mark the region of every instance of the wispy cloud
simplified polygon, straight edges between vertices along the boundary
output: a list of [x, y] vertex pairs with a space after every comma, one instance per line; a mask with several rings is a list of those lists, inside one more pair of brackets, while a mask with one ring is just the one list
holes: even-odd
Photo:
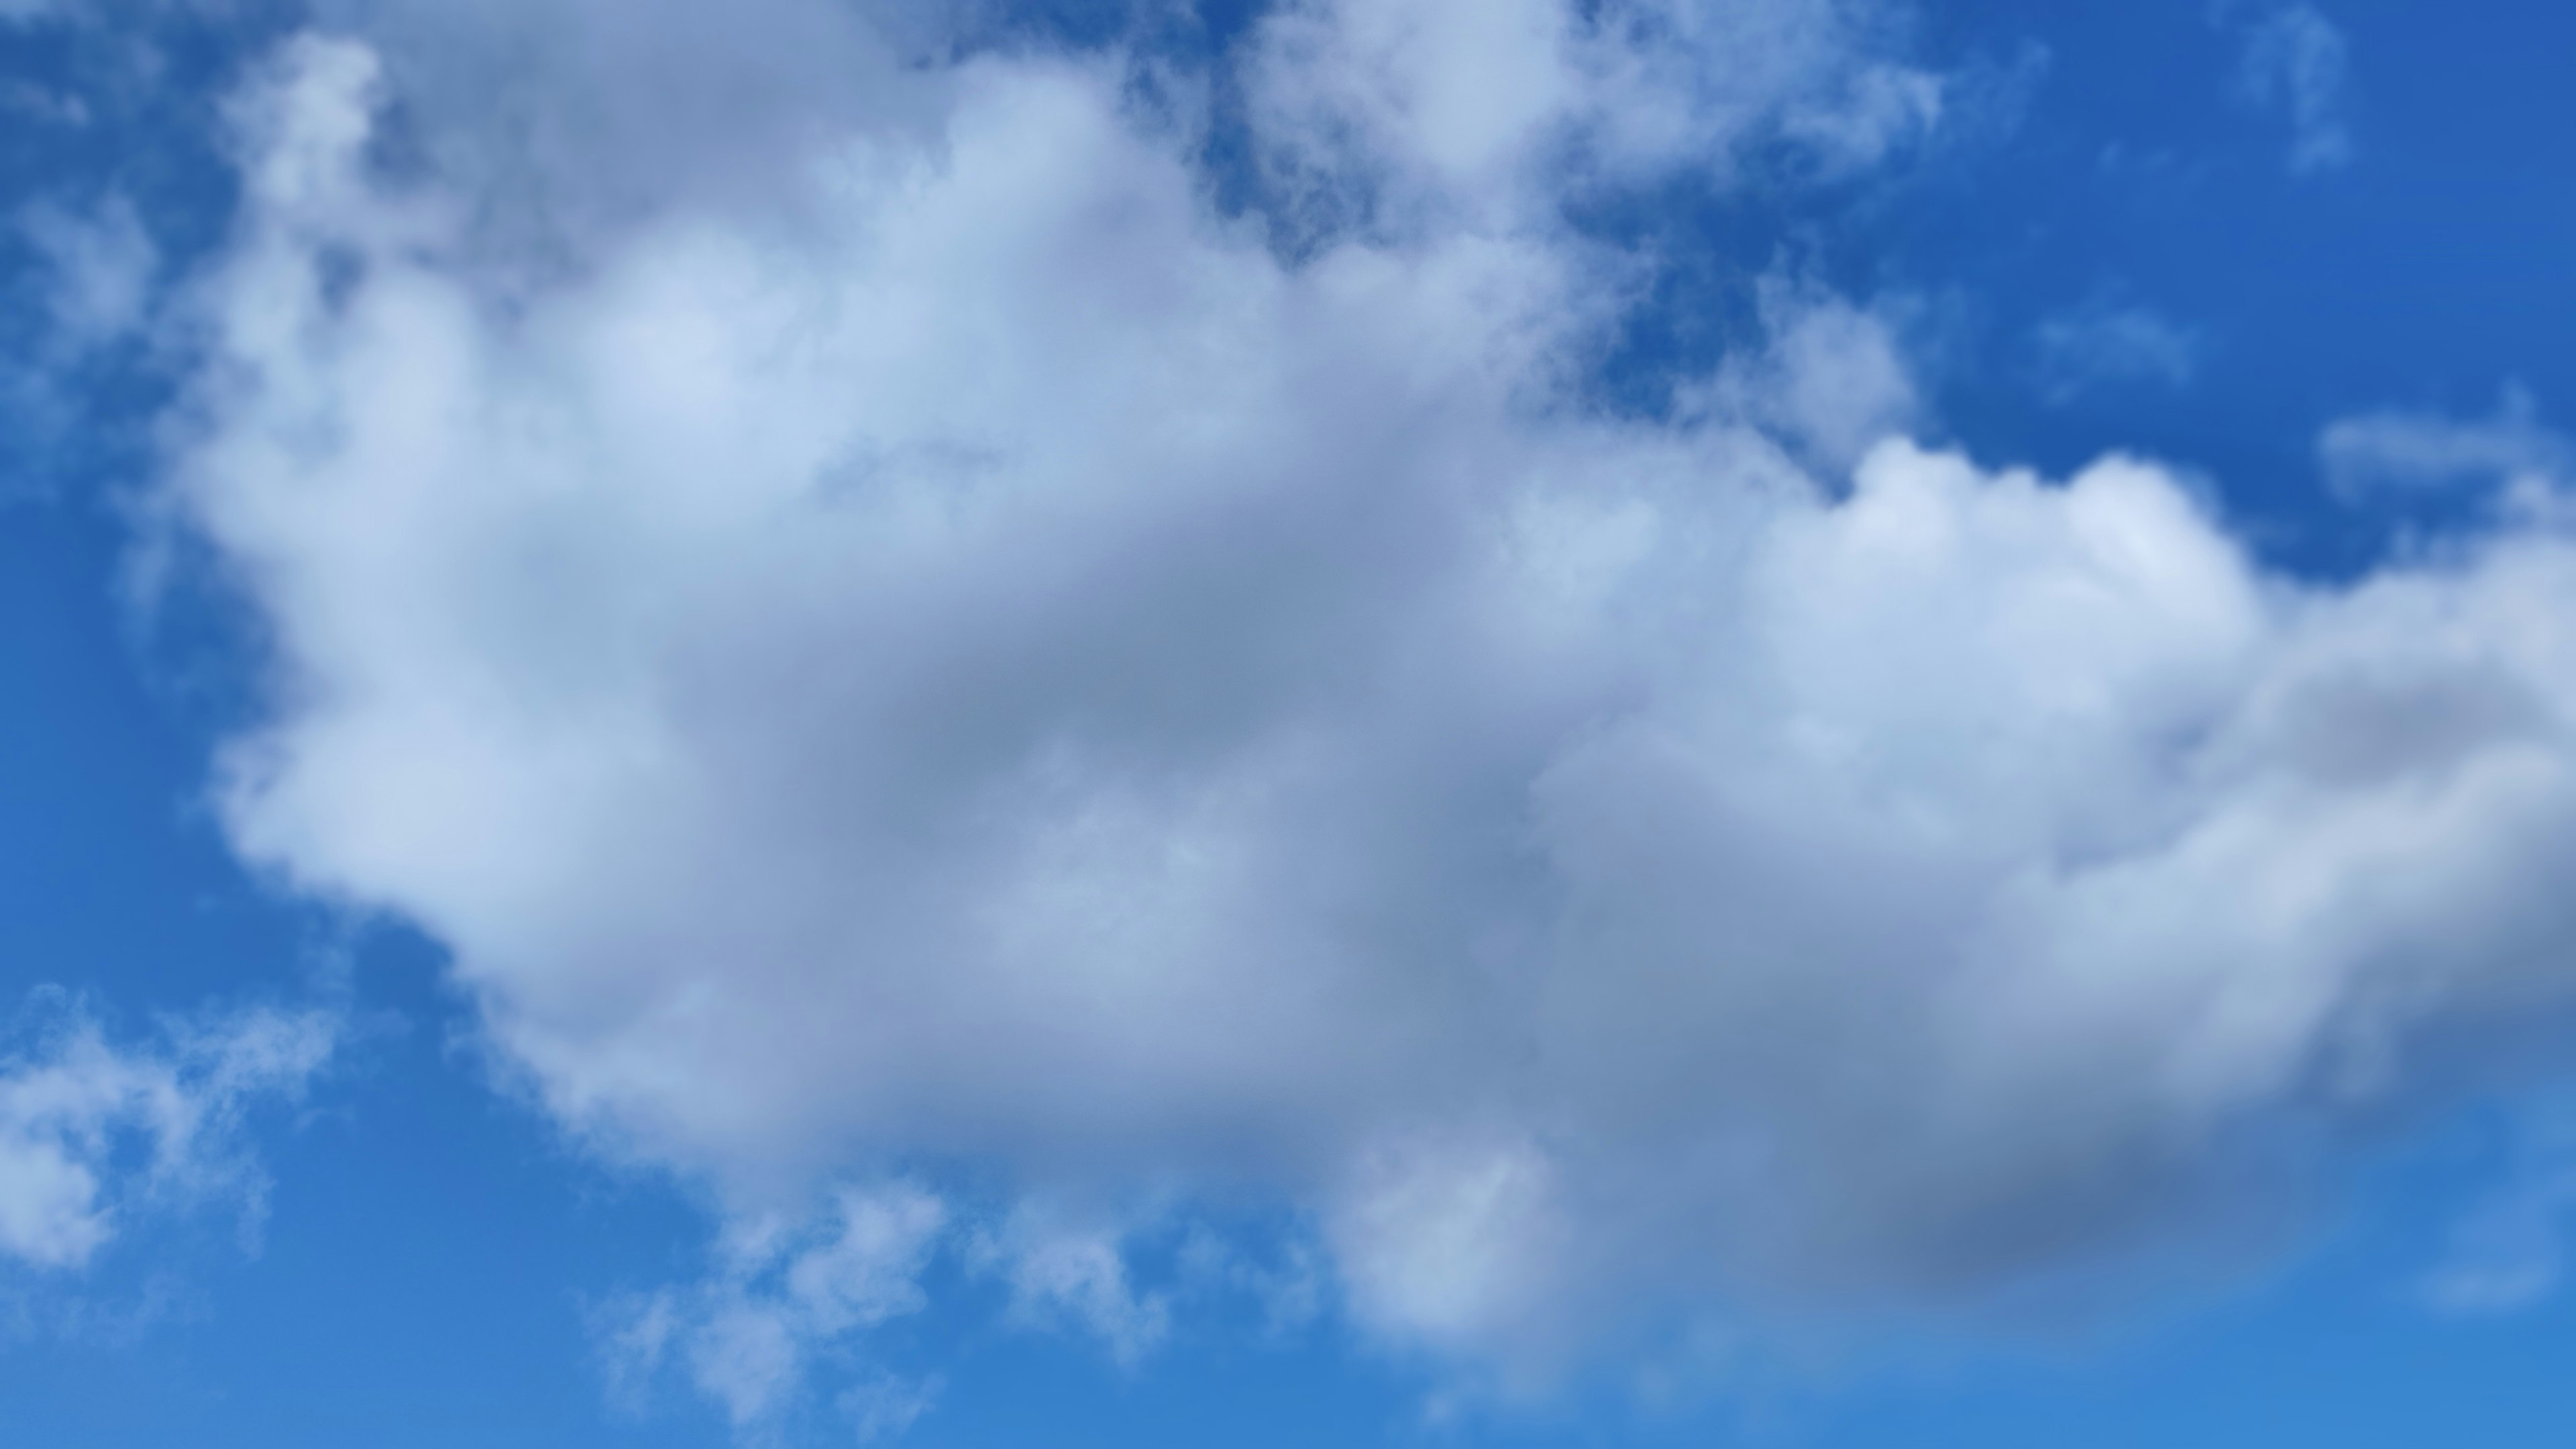
[[1121, 1364], [1132, 1366], [1163, 1340], [1169, 1329], [1172, 1305], [1164, 1294], [1141, 1291], [1132, 1280], [1122, 1224], [1110, 1218], [1069, 1215], [1059, 1206], [1029, 1202], [1014, 1209], [1000, 1224], [975, 1236], [968, 1245], [973, 1265], [1008, 1284], [1012, 1316], [1024, 1326], [1073, 1328], [1097, 1338]]
[[2115, 293], [2102, 293], [2040, 322], [2031, 339], [2039, 387], [2052, 401], [2065, 402], [2100, 388], [2143, 384], [2177, 389], [2190, 383], [2198, 371], [2207, 345], [2203, 334], [2143, 304], [2122, 299]]
[[2330, 488], [2349, 501], [2463, 488], [2508, 485], [2524, 479], [2543, 484], [2566, 481], [2576, 469], [2576, 449], [2567, 437], [2542, 423], [2533, 397], [2519, 384], [2509, 384], [2492, 416], [2466, 419], [2434, 412], [2390, 410], [2336, 420], [2322, 431], [2316, 447]]
[[2228, 6], [2244, 26], [2238, 77], [2239, 91], [2250, 103], [2283, 111], [2292, 129], [2288, 163], [2292, 172], [2306, 176], [2350, 165], [2356, 155], [2347, 92], [2352, 51], [2345, 33], [2312, 4], [2271, 5], [2248, 12], [2244, 6]]
[[41, 993], [22, 1014], [13, 1048], [0, 1058], [0, 1260], [59, 1274], [85, 1268], [129, 1226], [159, 1212], [227, 1199], [252, 1231], [265, 1209], [265, 1179], [240, 1142], [244, 1118], [257, 1103], [299, 1096], [333, 1051], [337, 1031], [329, 1017], [261, 1012], [169, 1025], [158, 1042], [115, 1045], [91, 1014], [59, 994]]
[[0, 260], [13, 251], [34, 264], [14, 269], [0, 300], [20, 327], [10, 350], [0, 357], [0, 461], [12, 454], [27, 467], [23, 473], [0, 462], [0, 486], [0, 498], [19, 488], [42, 490], [50, 479], [50, 454], [78, 435], [82, 383], [144, 327], [154, 303], [162, 260], [128, 200], [111, 191], [76, 200], [51, 196], [24, 204], [0, 228]]
[[134, 333], [144, 320], [159, 266], [157, 250], [124, 197], [112, 193], [79, 210], [44, 201], [24, 208], [17, 219], [19, 234], [42, 260], [43, 301], [53, 327], [49, 339], [55, 350], [77, 353], [108, 345]]
[[2419, 1285], [2426, 1304], [2440, 1312], [2469, 1316], [2508, 1314], [2533, 1308], [2560, 1291], [2567, 1273], [2569, 1224], [2576, 1215], [2576, 1113], [2563, 1102], [2526, 1109], [2515, 1122], [2514, 1158], [2507, 1181], [2456, 1225], [2442, 1260]]
[[[943, 1201], [907, 1182], [845, 1189], [810, 1223], [763, 1215], [735, 1224], [727, 1236], [717, 1269], [705, 1282], [614, 1299], [594, 1315], [593, 1327], [614, 1402], [641, 1409], [667, 1374], [675, 1372], [745, 1432], [773, 1433], [793, 1416], [807, 1412], [819, 1361], [836, 1353], [845, 1359], [868, 1332], [927, 1305], [919, 1280], [950, 1223]], [[907, 1381], [872, 1367], [844, 1385], [834, 1401], [867, 1437], [900, 1431], [936, 1396], [935, 1384]]]

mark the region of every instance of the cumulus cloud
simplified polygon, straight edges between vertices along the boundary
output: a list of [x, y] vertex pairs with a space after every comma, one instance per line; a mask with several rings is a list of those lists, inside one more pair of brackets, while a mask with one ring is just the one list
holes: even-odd
[[2239, 92], [2252, 104], [2282, 109], [2292, 127], [2288, 164], [2294, 174], [2312, 174], [2348, 166], [2355, 154], [2346, 94], [2351, 48], [2343, 31], [2311, 4], [2297, 3], [2260, 8], [2244, 14], [2243, 43], [2238, 75]]
[[2465, 420], [2433, 412], [2390, 410], [2336, 420], [2319, 435], [2318, 452], [2329, 486], [2349, 502], [2477, 486], [2547, 490], [2567, 478], [2576, 454], [2565, 437], [2541, 423], [2533, 397], [2519, 386], [2508, 386], [2493, 417]]
[[[896, 1159], [975, 1162], [1030, 1184], [1196, 1183], [1279, 1197], [1312, 1218], [1348, 1312], [1372, 1334], [1533, 1382], [1605, 1344], [1720, 1309], [1953, 1310], [2128, 1256], [2230, 1240], [2300, 1185], [2302, 1161], [2456, 1078], [2427, 1057], [2571, 995], [2564, 865], [2576, 843], [2576, 542], [2537, 522], [2336, 588], [2268, 573], [2161, 467], [2115, 457], [2057, 483], [1890, 438], [1916, 407], [1888, 329], [1856, 305], [1785, 291], [1764, 353], [1723, 363], [1669, 421], [1600, 416], [1579, 401], [1642, 266], [1566, 222], [1569, 197], [1684, 157], [1722, 186], [1737, 148], [1885, 130], [1871, 66], [1902, 66], [1855, 8], [1808, 0], [1697, 6], [1521, 6], [1485, 36], [1524, 83], [1502, 98], [1458, 83], [1460, 11], [1426, 4], [1284, 9], [1236, 55], [1297, 245], [1213, 205], [1202, 136], [1140, 97], [1119, 57], [1026, 46], [914, 65], [901, 107], [761, 111], [756, 185], [699, 174], [724, 134], [696, 137], [655, 202], [528, 215], [553, 173], [487, 167], [470, 87], [428, 76], [403, 25], [295, 40], [236, 110], [246, 194], [237, 240], [191, 294], [203, 368], [174, 430], [162, 510], [220, 559], [273, 645], [266, 716], [226, 752], [220, 803], [239, 850], [304, 892], [400, 914], [445, 942], [495, 1044], [594, 1142], [707, 1176], [740, 1212]], [[637, 1364], [676, 1363], [746, 1424], [769, 1412], [816, 1344], [910, 1297], [808, 1295], [783, 1248], [702, 1293], [642, 1301], [617, 1330]], [[1103, 1236], [1022, 1217], [990, 1238], [1016, 1300], [1142, 1352], [1166, 1321]], [[370, 159], [392, 94], [433, 160], [395, 174]], [[615, 126], [554, 132], [612, 176], [650, 175]], [[622, 116], [621, 78], [557, 75], [567, 115]], [[781, 0], [745, 18], [748, 37], [804, 22]], [[525, 23], [581, 26], [600, 12], [564, 2]], [[1848, 125], [1792, 120], [1843, 96]]]
[[298, 1097], [331, 1053], [336, 1032], [327, 1018], [262, 1012], [171, 1026], [160, 1044], [119, 1047], [88, 1014], [59, 998], [40, 994], [22, 1018], [14, 1045], [0, 1060], [0, 1262], [52, 1275], [86, 1267], [137, 1217], [228, 1198], [254, 1228], [263, 1208], [266, 1184], [238, 1141], [247, 1112], [264, 1101]]

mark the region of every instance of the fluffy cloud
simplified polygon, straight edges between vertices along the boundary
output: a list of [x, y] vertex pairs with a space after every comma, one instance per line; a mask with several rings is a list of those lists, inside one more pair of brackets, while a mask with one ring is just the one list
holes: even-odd
[[49, 1273], [79, 1270], [108, 1245], [129, 1217], [221, 1197], [233, 1197], [251, 1222], [260, 1212], [265, 1185], [236, 1142], [245, 1113], [262, 1100], [296, 1097], [331, 1054], [336, 1031], [325, 1018], [260, 1012], [173, 1027], [161, 1047], [117, 1047], [89, 1017], [49, 996], [33, 1004], [16, 1048], [0, 1059], [0, 1262]]
[[1922, 409], [1915, 382], [1901, 354], [1896, 328], [1884, 317], [1839, 298], [1774, 275], [1756, 289], [1764, 344], [1727, 358], [1707, 384], [1679, 390], [1687, 413], [1724, 418], [1759, 428], [1825, 474], [1842, 475], [1873, 445], [1918, 422]]
[[[1886, 438], [1914, 396], [1865, 308], [1796, 297], [1669, 422], [1601, 416], [1579, 398], [1641, 267], [1566, 223], [1567, 197], [1691, 156], [1721, 185], [1730, 148], [1860, 144], [1933, 114], [1848, 6], [1524, 6], [1477, 42], [1523, 81], [1506, 99], [1461, 86], [1454, 6], [1291, 6], [1236, 56], [1294, 245], [1211, 202], [1205, 137], [1112, 57], [1024, 47], [911, 66], [897, 101], [797, 110], [785, 81], [737, 134], [693, 135], [657, 191], [623, 79], [561, 74], [565, 153], [494, 170], [471, 88], [427, 62], [500, 23], [468, 10], [435, 46], [412, 11], [292, 45], [237, 110], [247, 194], [237, 242], [194, 292], [202, 369], [174, 443], [163, 509], [219, 558], [274, 644], [268, 715], [226, 754], [222, 809], [239, 849], [301, 890], [402, 915], [446, 942], [491, 1034], [561, 1116], [608, 1147], [709, 1175], [744, 1214], [895, 1159], [975, 1160], [1032, 1183], [1197, 1182], [1277, 1195], [1313, 1214], [1351, 1316], [1385, 1339], [1536, 1376], [1630, 1331], [1735, 1307], [1945, 1308], [2258, 1226], [2310, 1157], [2459, 1074], [2442, 1054], [2572, 994], [2563, 865], [2576, 842], [2576, 543], [2537, 524], [2333, 589], [2266, 573], [2165, 470], [2116, 457], [2059, 484]], [[784, 1257], [709, 1298], [649, 1302], [624, 1328], [638, 1362], [676, 1351], [702, 1387], [756, 1420], [827, 1328]], [[1141, 1349], [1163, 1322], [1105, 1241], [1027, 1218], [992, 1239], [1025, 1314], [1072, 1314]], [[399, 180], [370, 162], [380, 105], [405, 79], [423, 162]], [[758, 46], [813, 18], [785, 0], [743, 21]], [[519, 24], [581, 28], [602, 12], [561, 3]], [[527, 209], [561, 183], [580, 202], [559, 225]], [[715, 175], [739, 141], [753, 179]]]

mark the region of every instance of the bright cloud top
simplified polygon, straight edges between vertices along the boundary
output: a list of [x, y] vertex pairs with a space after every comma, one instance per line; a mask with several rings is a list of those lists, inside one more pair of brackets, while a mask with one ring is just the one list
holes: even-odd
[[[617, 1149], [710, 1175], [746, 1214], [898, 1161], [997, 1161], [1027, 1185], [1192, 1181], [1271, 1191], [1311, 1212], [1353, 1317], [1390, 1341], [1536, 1372], [1643, 1327], [1745, 1306], [1943, 1307], [2246, 1225], [2332, 1140], [2458, 1075], [2446, 1053], [2571, 1000], [2564, 862], [2576, 841], [2576, 542], [2535, 524], [2331, 589], [2266, 573], [2167, 471], [2112, 458], [2058, 485], [1886, 437], [1913, 395], [1868, 311], [1783, 284], [1768, 332], [1657, 422], [1603, 415], [1580, 386], [1645, 265], [1567, 224], [1568, 199], [1683, 167], [1718, 185], [1752, 154], [1860, 166], [1938, 118], [1938, 95], [1851, 6], [1521, 4], [1503, 27], [1443, 5], [1294, 7], [1244, 43], [1244, 110], [1283, 225], [1214, 208], [1197, 111], [1149, 67], [1027, 48], [917, 65], [883, 106], [746, 120], [762, 180], [700, 183], [701, 134], [653, 205], [569, 205], [556, 250], [529, 250], [528, 169], [503, 174], [413, 13], [291, 44], [237, 113], [248, 194], [237, 245], [196, 292], [206, 362], [164, 499], [274, 631], [273, 710], [227, 756], [223, 807], [239, 848], [308, 892], [401, 914], [447, 943], [495, 1041], [563, 1118]], [[620, 1341], [756, 1418], [814, 1340], [896, 1312], [943, 1209], [905, 1194], [838, 1198], [817, 1239], [638, 1310]], [[401, 180], [369, 163], [382, 104], [411, 75], [413, 168]], [[1031, 1294], [1114, 1281], [1108, 1264], [1008, 1249]], [[746, 16], [747, 35], [831, 30], [824, 10], [780, 2]], [[580, 132], [619, 197], [642, 163], [609, 129]], [[1474, 29], [1475, 72], [1521, 75], [1508, 105], [1458, 79]]]

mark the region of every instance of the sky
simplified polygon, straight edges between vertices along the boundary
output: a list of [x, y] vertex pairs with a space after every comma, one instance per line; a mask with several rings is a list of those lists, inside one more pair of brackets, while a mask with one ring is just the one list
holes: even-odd
[[2575, 367], [2576, 195], [2551, 172], [2576, 21], [2559, 7], [2266, 0], [2117, 7], [1955, 0], [0, 0], [0, 1440], [59, 1445], [2177, 1446], [2557, 1445], [2568, 1417], [2576, 1158], [2576, 514]]

